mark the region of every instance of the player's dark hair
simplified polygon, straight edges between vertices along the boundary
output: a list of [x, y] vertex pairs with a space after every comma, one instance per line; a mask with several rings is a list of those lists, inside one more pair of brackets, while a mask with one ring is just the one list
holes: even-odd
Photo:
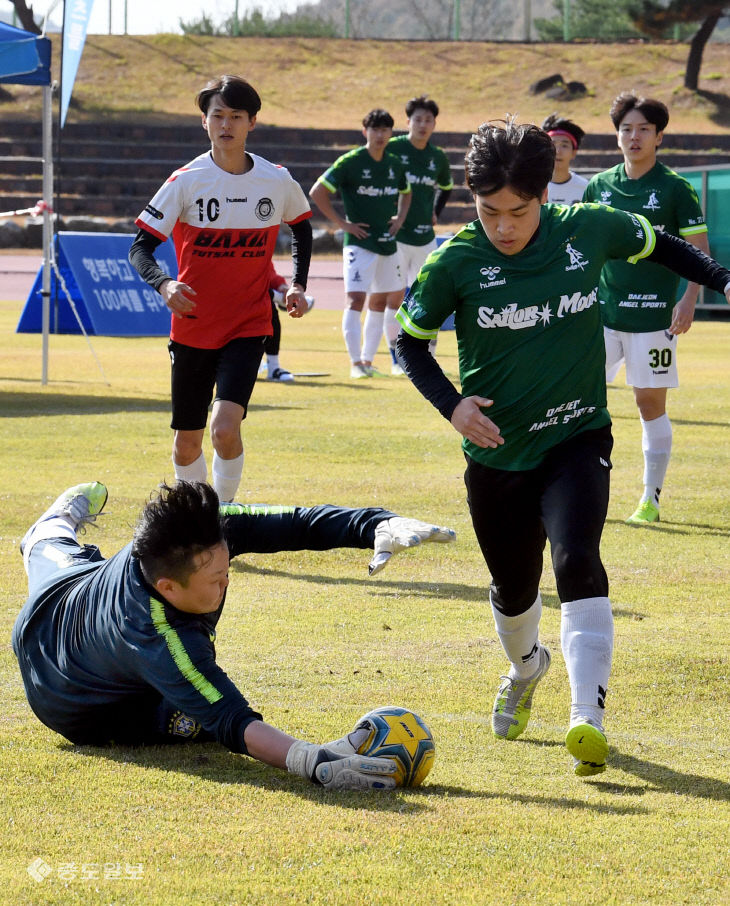
[[212, 96], [220, 95], [227, 107], [237, 110], [245, 110], [251, 118], [258, 113], [261, 107], [261, 100], [257, 92], [247, 81], [240, 77], [232, 75], [224, 75], [212, 80], [197, 94], [197, 103], [202, 112], [206, 115]]
[[195, 557], [224, 542], [223, 526], [219, 511], [219, 499], [214, 489], [204, 482], [179, 481], [171, 487], [163, 483], [157, 497], [148, 502], [142, 511], [133, 535], [132, 552], [139, 560], [145, 578], [152, 586], [161, 577], [173, 579], [185, 586], [196, 568]]
[[434, 118], [438, 117], [439, 111], [438, 106], [434, 100], [430, 99], [427, 95], [415, 97], [407, 102], [405, 109], [406, 116], [410, 119], [416, 110], [421, 109], [427, 110], [433, 114]]
[[640, 112], [650, 124], [655, 125], [657, 133], [662, 132], [667, 126], [669, 119], [669, 112], [667, 106], [662, 102], [656, 99], [637, 96], [630, 92], [624, 92], [614, 99], [609, 112], [614, 127], [618, 131], [621, 123], [625, 116], [634, 109]]
[[505, 120], [492, 121], [482, 124], [470, 140], [465, 160], [466, 183], [473, 194], [488, 195], [508, 187], [523, 199], [541, 198], [553, 174], [555, 149], [552, 141], [545, 131], [532, 124], [517, 124], [512, 116]]
[[543, 122], [541, 127], [544, 131], [549, 133], [552, 131], [565, 132], [574, 138], [576, 149], [580, 146], [581, 142], [585, 135], [585, 131], [571, 120], [561, 116], [557, 113], [552, 113]]
[[394, 122], [393, 117], [384, 109], [377, 108], [370, 111], [363, 119], [362, 124], [364, 128], [375, 128], [382, 127], [393, 128]]

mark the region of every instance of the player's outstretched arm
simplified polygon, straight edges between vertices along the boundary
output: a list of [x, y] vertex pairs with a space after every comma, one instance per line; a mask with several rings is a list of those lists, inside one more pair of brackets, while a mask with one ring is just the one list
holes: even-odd
[[329, 790], [394, 789], [396, 766], [392, 760], [382, 757], [374, 758], [351, 754], [342, 754], [325, 746], [300, 741], [261, 721], [254, 721], [247, 726], [244, 737], [248, 754], [258, 760], [276, 767], [283, 768]]
[[401, 517], [393, 512], [379, 507], [349, 508], [330, 505], [319, 505], [310, 508], [260, 505], [232, 504], [221, 505], [225, 534], [231, 557], [245, 553], [271, 553], [289, 550], [325, 550], [344, 547], [375, 550], [369, 566], [369, 574], [374, 575], [382, 570], [394, 554], [425, 542], [450, 542], [455, 540], [456, 534], [453, 529], [418, 520]]

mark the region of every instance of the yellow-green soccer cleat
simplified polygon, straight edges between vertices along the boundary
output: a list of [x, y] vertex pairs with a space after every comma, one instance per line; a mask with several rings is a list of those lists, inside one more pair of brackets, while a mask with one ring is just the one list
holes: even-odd
[[95, 522], [96, 518], [101, 512], [108, 498], [108, 492], [106, 486], [99, 482], [82, 483], [65, 490], [31, 527], [22, 539], [20, 549], [22, 554], [27, 541], [37, 525], [49, 519], [60, 516], [68, 517], [72, 521], [75, 532], [89, 522]]
[[608, 752], [607, 739], [601, 730], [588, 723], [582, 723], [570, 728], [566, 736], [565, 744], [574, 759], [574, 773], [581, 778], [595, 775], [605, 771]]
[[550, 651], [544, 646], [540, 646], [539, 667], [533, 676], [524, 680], [504, 675], [495, 700], [492, 715], [492, 729], [495, 737], [513, 740], [520, 736], [526, 729], [530, 716], [533, 695], [538, 682], [548, 671], [551, 660]]
[[660, 521], [660, 515], [659, 508], [649, 500], [641, 502], [633, 514], [626, 520], [626, 524], [635, 525], [646, 525], [658, 522]]

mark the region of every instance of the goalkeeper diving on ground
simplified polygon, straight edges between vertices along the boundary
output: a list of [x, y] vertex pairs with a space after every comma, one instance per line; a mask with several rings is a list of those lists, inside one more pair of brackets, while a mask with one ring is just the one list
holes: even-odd
[[232, 750], [294, 773], [330, 789], [393, 789], [397, 765], [390, 759], [365, 757], [339, 739], [329, 747], [298, 740], [264, 722], [216, 661], [215, 637], [226, 596], [230, 559], [240, 554], [342, 547], [375, 549], [369, 568], [371, 576], [384, 568], [393, 554], [427, 541], [453, 542], [455, 531], [404, 517], [379, 507], [350, 509], [328, 505], [305, 508], [220, 504], [215, 491], [206, 483], [181, 481], [170, 487], [163, 485], [159, 494], [144, 506], [130, 543], [107, 560], [96, 546], [80, 544], [76, 532], [100, 515], [109, 494], [99, 481], [69, 487], [29, 529], [20, 545], [29, 582], [29, 596], [15, 623], [12, 640], [31, 709], [44, 724], [77, 745], [138, 744], [215, 740]]

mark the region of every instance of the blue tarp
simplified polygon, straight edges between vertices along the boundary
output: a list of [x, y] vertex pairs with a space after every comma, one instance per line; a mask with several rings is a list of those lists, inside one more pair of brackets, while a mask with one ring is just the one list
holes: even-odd
[[0, 22], [0, 83], [36, 85], [50, 85], [51, 43], [49, 39]]

